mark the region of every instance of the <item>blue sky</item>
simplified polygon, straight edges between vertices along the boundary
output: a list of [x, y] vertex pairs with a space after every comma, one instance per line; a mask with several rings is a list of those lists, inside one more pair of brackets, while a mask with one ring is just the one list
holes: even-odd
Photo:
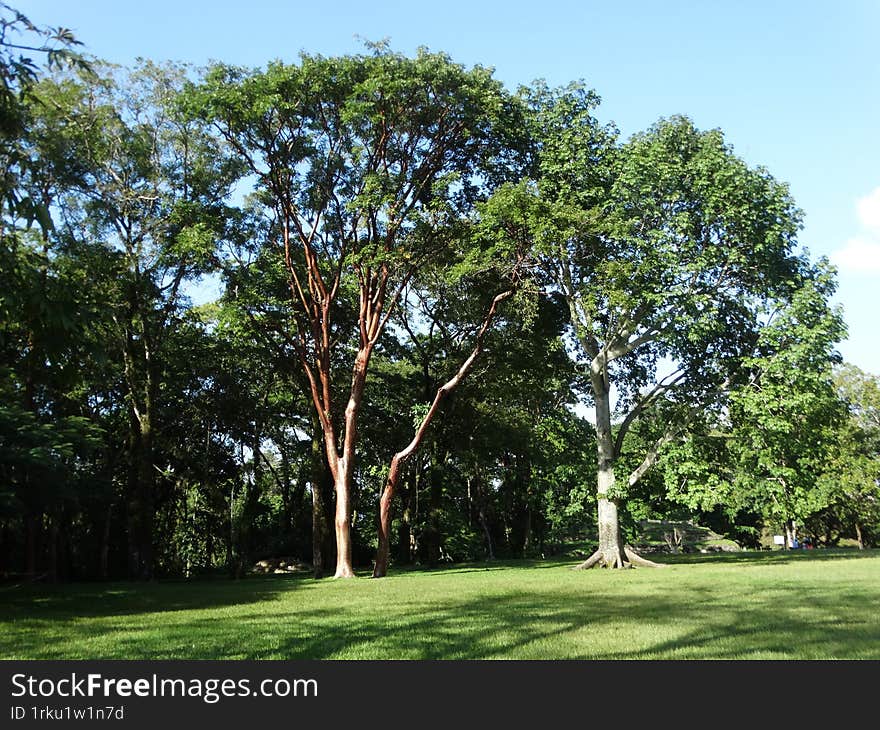
[[661, 116], [686, 113], [701, 128], [721, 128], [737, 153], [753, 165], [762, 164], [787, 184], [806, 216], [800, 240], [814, 257], [827, 255], [840, 267], [838, 301], [843, 305], [850, 336], [839, 348], [847, 361], [880, 375], [880, 340], [876, 323], [880, 290], [880, 4], [877, 0], [726, 2], [669, 0], [508, 2], [449, 1], [432, 3], [340, 0], [323, 5], [313, 2], [194, 0], [135, 2], [128, 0], [9, 0], [36, 23], [69, 26], [92, 54], [123, 65], [141, 57], [205, 63], [211, 59], [257, 67], [276, 57], [293, 61], [300, 50], [328, 55], [361, 51], [358, 36], [372, 40], [389, 39], [393, 49], [411, 54], [419, 45], [447, 52], [459, 63], [493, 66], [498, 77], [511, 88], [540, 77], [555, 85], [582, 78], [604, 99], [597, 116], [616, 123], [625, 135], [645, 128]]

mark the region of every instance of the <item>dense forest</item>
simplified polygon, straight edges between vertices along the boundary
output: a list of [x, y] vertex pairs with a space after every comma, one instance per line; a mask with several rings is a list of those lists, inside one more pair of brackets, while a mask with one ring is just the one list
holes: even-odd
[[600, 97], [584, 83], [506, 89], [487, 67], [466, 68], [441, 53], [396, 54], [384, 44], [368, 44], [360, 56], [305, 55], [258, 69], [145, 62], [128, 70], [86, 56], [68, 30], [38, 27], [3, 4], [0, 46], [0, 574], [57, 580], [191, 576], [217, 571], [244, 577], [261, 560], [282, 558], [321, 575], [351, 576], [361, 567], [380, 577], [393, 565], [548, 555], [580, 545], [587, 567], [650, 564], [634, 547], [644, 520], [692, 521], [754, 548], [775, 533], [829, 547], [847, 539], [864, 548], [880, 538], [880, 379], [841, 361], [834, 347], [846, 334], [841, 313], [831, 305], [836, 273], [825, 260], [813, 260], [797, 241], [802, 215], [783, 182], [738, 157], [719, 130], [700, 130], [685, 116], [664, 119], [627, 139], [597, 117]]

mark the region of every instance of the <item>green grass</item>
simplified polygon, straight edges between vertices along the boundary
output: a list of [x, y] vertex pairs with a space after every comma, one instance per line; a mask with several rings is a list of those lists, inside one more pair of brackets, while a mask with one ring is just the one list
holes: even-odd
[[0, 589], [0, 657], [10, 659], [192, 658], [197, 659], [390, 659], [454, 659], [515, 658], [540, 659], [880, 659], [880, 551], [798, 551], [664, 557], [671, 565], [665, 570], [571, 571], [572, 563], [551, 561], [466, 565], [431, 571], [397, 571], [384, 580], [318, 581], [298, 576], [263, 577], [234, 582], [225, 580], [14, 587]]

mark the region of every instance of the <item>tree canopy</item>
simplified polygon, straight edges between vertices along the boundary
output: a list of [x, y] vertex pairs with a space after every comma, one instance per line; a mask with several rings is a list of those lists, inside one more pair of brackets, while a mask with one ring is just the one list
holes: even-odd
[[562, 551], [587, 557], [584, 566], [651, 565], [634, 547], [646, 518], [703, 521], [751, 546], [778, 530], [823, 544], [874, 544], [879, 534], [877, 378], [840, 362], [835, 349], [846, 329], [831, 304], [835, 271], [797, 245], [802, 216], [784, 183], [738, 157], [719, 130], [699, 130], [685, 115], [664, 119], [627, 139], [598, 118], [599, 96], [582, 82], [507, 90], [485, 66], [466, 67], [425, 48], [411, 57], [374, 43], [359, 54], [331, 57], [309, 54], [250, 70], [217, 62], [206, 69], [145, 61], [129, 70], [77, 55], [78, 42], [66, 29], [41, 29], [4, 4], [0, 21], [0, 159], [3, 165], [0, 234], [0, 572], [55, 579], [164, 576], [302, 569], [349, 578], [365, 567], [381, 578], [393, 565], [545, 555]]

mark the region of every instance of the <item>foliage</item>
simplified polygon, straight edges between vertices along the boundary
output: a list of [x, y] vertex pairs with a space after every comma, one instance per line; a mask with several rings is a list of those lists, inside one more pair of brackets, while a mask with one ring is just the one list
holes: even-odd
[[[359, 54], [328, 58], [313, 54], [252, 70], [216, 63], [200, 75], [187, 66], [143, 61], [131, 70], [84, 58], [69, 30], [37, 27], [16, 10], [0, 4], [0, 572], [51, 578], [192, 576], [221, 569], [241, 577], [263, 557], [305, 563], [327, 553], [335, 464], [349, 480], [342, 522], [351, 526], [355, 567], [368, 563], [375, 551], [375, 512], [393, 460], [431, 412], [419, 450], [401, 471], [391, 543], [395, 565], [547, 555], [593, 540], [602, 524], [592, 512], [609, 500], [620, 506], [618, 528], [631, 540], [640, 519], [701, 519], [743, 538], [791, 520], [829, 545], [848, 537], [870, 546], [880, 534], [878, 475], [880, 391], [875, 377], [844, 366], [831, 377], [843, 321], [829, 306], [834, 273], [796, 249], [801, 216], [783, 183], [738, 159], [719, 130], [699, 131], [685, 116], [665, 119], [627, 140], [595, 117], [600, 97], [581, 82], [554, 89], [541, 81], [510, 94], [485, 66], [467, 68], [425, 48], [410, 58], [377, 43]], [[466, 378], [431, 411], [438, 389], [458, 373], [478, 338], [480, 347]], [[213, 302], [195, 304], [191, 296], [203, 282], [218, 282]], [[505, 294], [485, 330], [488, 303]]]

